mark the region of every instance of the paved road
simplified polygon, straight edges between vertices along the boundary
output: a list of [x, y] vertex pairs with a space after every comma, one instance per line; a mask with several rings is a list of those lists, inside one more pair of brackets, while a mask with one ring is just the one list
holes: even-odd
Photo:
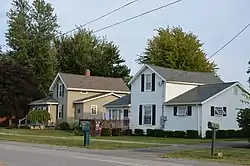
[[161, 166], [184, 166], [183, 164], [169, 163], [164, 162], [166, 161], [151, 161], [147, 160], [131, 159], [119, 157], [106, 156], [94, 154], [74, 152], [70, 151], [62, 150], [49, 149], [36, 147], [31, 147], [21, 146], [10, 144], [0, 144], [0, 163], [4, 163], [8, 166], [43, 166], [47, 165], [52, 166], [80, 166], [84, 165], [89, 166], [121, 166], [125, 165], [130, 166], [156, 166], [154, 165]]

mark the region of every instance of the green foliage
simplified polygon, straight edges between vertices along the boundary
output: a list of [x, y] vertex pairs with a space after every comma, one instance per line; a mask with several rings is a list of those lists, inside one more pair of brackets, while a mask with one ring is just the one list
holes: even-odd
[[52, 42], [56, 36], [58, 27], [57, 18], [51, 5], [43, 0], [34, 0], [30, 6], [27, 0], [13, 0], [12, 7], [7, 14], [8, 18], [8, 30], [6, 34], [7, 43], [10, 48], [9, 53], [19, 64], [26, 67], [31, 70], [39, 82], [39, 87], [42, 92], [48, 92], [48, 89], [54, 77], [56, 68], [57, 66], [55, 53]]
[[187, 33], [183, 31], [181, 27], [174, 27], [172, 28], [168, 27], [165, 29], [161, 28], [157, 29], [157, 35], [150, 40], [148, 40], [147, 46], [143, 55], [139, 57], [138, 62], [141, 64], [147, 64], [147, 63], [168, 68], [178, 69], [183, 70], [189, 71], [206, 72], [215, 72], [216, 68], [215, 64], [210, 62], [206, 59], [206, 55], [202, 48], [203, 44], [200, 41], [197, 36], [192, 33]]
[[110, 136], [109, 128], [102, 128], [101, 136]]
[[154, 130], [152, 129], [147, 129], [147, 136], [153, 137], [154, 135]]
[[165, 130], [165, 137], [174, 137], [174, 131], [167, 130], [166, 132]]
[[186, 131], [187, 135], [187, 138], [199, 138], [199, 135], [197, 130], [188, 130]]
[[61, 122], [59, 125], [59, 129], [62, 130], [70, 130], [70, 127], [68, 122]]
[[143, 136], [144, 134], [144, 133], [143, 129], [135, 129], [134, 134], [136, 136]]
[[38, 83], [37, 81], [30, 71], [26, 68], [16, 63], [10, 58], [4, 58], [0, 60], [0, 83], [1, 81], [0, 88], [0, 110], [6, 111], [1, 113], [2, 114], [15, 116], [18, 118], [24, 117], [27, 113], [28, 107], [28, 103], [35, 99], [39, 98], [44, 96], [42, 94], [38, 92]]
[[131, 129], [127, 129], [124, 134], [125, 135], [130, 136], [134, 135], [132, 133], [132, 130]]
[[112, 136], [120, 136], [121, 134], [121, 128], [113, 128], [112, 131]]
[[158, 129], [154, 129], [154, 136], [157, 137], [164, 137], [165, 135], [165, 134], [164, 130]]
[[34, 123], [39, 122], [37, 123], [42, 123], [46, 122], [51, 119], [51, 115], [49, 114], [47, 110], [34, 110], [30, 111], [27, 115], [27, 120], [29, 120]]
[[237, 137], [236, 132], [235, 130], [227, 130], [228, 138], [237, 138], [236, 135]]
[[84, 136], [84, 132], [81, 130], [74, 130], [73, 135], [76, 136]]
[[129, 75], [130, 71], [126, 65], [124, 64], [125, 60], [121, 57], [118, 46], [117, 46], [112, 42], [106, 40], [106, 38], [99, 38], [94, 35], [93, 32], [85, 29], [78, 29], [80, 30], [70, 36], [64, 36], [59, 38], [55, 41], [55, 45], [58, 62], [58, 67], [61, 72], [76, 74], [83, 74], [87, 68], [91, 70], [91, 75], [95, 76], [116, 77], [123, 78], [129, 81], [130, 77]]
[[246, 109], [241, 109], [238, 113], [237, 117], [237, 121], [239, 125], [240, 129], [241, 127], [245, 135], [249, 138], [250, 138], [250, 108], [244, 108]]
[[174, 131], [174, 137], [177, 138], [185, 138], [186, 136], [186, 131]]
[[207, 130], [206, 133], [206, 138], [212, 138], [212, 131], [211, 130]]
[[[218, 130], [216, 133], [216, 138], [245, 138], [246, 136], [245, 132], [241, 130]], [[206, 138], [212, 138], [212, 132], [211, 130], [207, 130], [206, 133]]]

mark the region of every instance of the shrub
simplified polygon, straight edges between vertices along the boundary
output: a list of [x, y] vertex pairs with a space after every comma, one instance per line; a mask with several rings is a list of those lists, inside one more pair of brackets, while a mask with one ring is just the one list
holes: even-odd
[[120, 136], [121, 134], [121, 128], [113, 128], [112, 131], [112, 136]]
[[154, 130], [152, 129], [147, 129], [147, 136], [153, 137], [154, 135]]
[[76, 136], [84, 136], [84, 132], [80, 130], [74, 130], [73, 135]]
[[102, 128], [101, 136], [110, 136], [109, 132], [109, 128]]
[[218, 130], [216, 133], [216, 138], [228, 138], [228, 134], [227, 130]]
[[185, 138], [186, 134], [186, 132], [184, 131], [175, 131], [174, 133], [174, 137], [177, 138]]
[[228, 136], [228, 138], [237, 138], [236, 135], [236, 131], [234, 130], [227, 130]]
[[168, 130], [166, 131], [165, 132], [165, 137], [174, 137], [174, 131]]
[[62, 130], [70, 130], [70, 127], [68, 122], [61, 122], [59, 125], [59, 129]]
[[18, 129], [30, 129], [30, 126], [28, 125], [23, 125], [18, 127], [20, 128]]
[[126, 131], [125, 129], [124, 135], [130, 136], [134, 135], [132, 133], [132, 130], [131, 129], [127, 129]]
[[12, 124], [12, 125], [5, 127], [5, 129], [14, 129], [18, 127], [16, 124]]
[[143, 136], [144, 134], [144, 133], [143, 129], [135, 129], [134, 134], [135, 132], [135, 136]]
[[206, 138], [212, 138], [212, 131], [211, 130], [207, 130], [206, 133]]
[[159, 129], [155, 129], [154, 132], [154, 136], [157, 137], [164, 137], [165, 135], [164, 130]]
[[188, 130], [186, 131], [187, 137], [188, 138], [199, 138], [199, 135], [197, 130]]

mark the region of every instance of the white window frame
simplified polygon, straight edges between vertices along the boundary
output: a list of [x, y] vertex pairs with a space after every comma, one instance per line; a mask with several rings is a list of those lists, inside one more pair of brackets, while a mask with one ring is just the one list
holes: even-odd
[[223, 108], [224, 107], [214, 107], [214, 114], [217, 116], [223, 116], [225, 113], [226, 115], [226, 113]]
[[[152, 91], [152, 74], [145, 74], [145, 90], [148, 91]], [[147, 88], [148, 83], [149, 84], [150, 85], [148, 90]], [[147, 80], [147, 76], [149, 79], [150, 80]]]
[[42, 107], [42, 110], [47, 110], [47, 107]]
[[63, 85], [64, 84], [60, 83], [57, 85], [59, 86], [58, 89], [58, 97], [61, 98], [63, 97]]
[[[98, 109], [97, 111], [98, 108], [97, 105], [91, 105], [91, 115], [98, 115], [97, 114]], [[93, 113], [92, 109], [95, 108], [96, 109], [96, 113], [94, 114]]]
[[[119, 109], [112, 109], [111, 112], [111, 120], [118, 120], [118, 116], [119, 112], [118, 113]], [[116, 114], [113, 113], [116, 112]], [[117, 116], [114, 116], [115, 115]]]
[[[152, 117], [153, 119], [152, 115], [152, 111], [153, 113], [152, 108], [153, 110], [152, 105], [143, 105], [143, 124], [146, 125], [152, 125]], [[145, 123], [145, 116], [146, 112], [145, 114], [146, 110], [146, 107], [150, 108], [150, 114], [151, 120], [150, 118], [150, 123]]]
[[57, 117], [58, 119], [62, 119], [63, 110], [62, 109], [62, 105], [58, 105], [58, 112]]
[[178, 106], [177, 109], [177, 116], [187, 116], [188, 107], [186, 106]]

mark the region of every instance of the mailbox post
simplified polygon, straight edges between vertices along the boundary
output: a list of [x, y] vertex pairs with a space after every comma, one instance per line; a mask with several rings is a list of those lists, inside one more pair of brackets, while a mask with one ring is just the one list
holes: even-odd
[[83, 133], [84, 131], [84, 146], [89, 146], [90, 144], [90, 136], [91, 138], [90, 129], [90, 122], [86, 121], [82, 121], [84, 122], [80, 122], [80, 128], [81, 126]]
[[208, 128], [212, 130], [212, 137], [211, 152], [211, 156], [214, 156], [215, 147], [216, 133], [216, 132], [219, 128], [219, 124], [218, 123], [208, 122]]

